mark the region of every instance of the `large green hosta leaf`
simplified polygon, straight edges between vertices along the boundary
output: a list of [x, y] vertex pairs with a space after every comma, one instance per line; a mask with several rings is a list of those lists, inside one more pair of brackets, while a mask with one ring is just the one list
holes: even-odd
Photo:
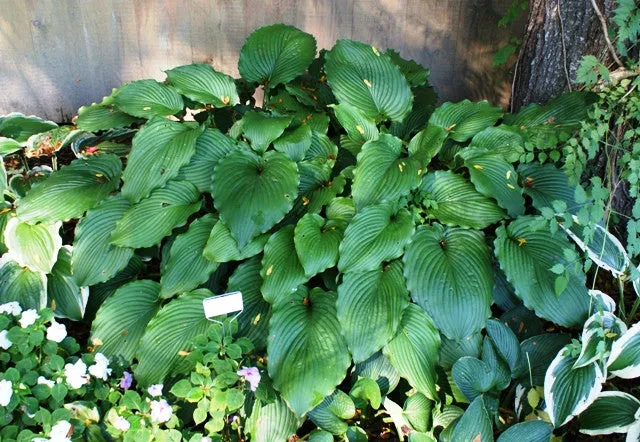
[[342, 283], [338, 288], [337, 311], [342, 330], [355, 363], [364, 361], [384, 346], [395, 336], [401, 321], [403, 312], [409, 303], [408, 294], [402, 273], [402, 262], [398, 260], [369, 271], [351, 272], [344, 275]]
[[214, 204], [220, 213], [220, 217], [229, 228], [241, 249], [256, 236], [267, 231], [283, 218], [291, 208], [296, 197], [299, 177], [296, 164], [284, 153], [271, 151], [261, 156], [249, 150], [244, 149], [232, 152], [220, 161], [214, 170], [213, 189]]
[[[496, 231], [495, 253], [507, 278], [527, 307], [534, 310], [538, 316], [567, 327], [583, 324], [588, 314], [590, 299], [585, 283], [586, 278], [581, 268], [576, 268], [575, 263], [568, 262], [564, 255], [564, 249], [573, 250], [573, 246], [562, 232], [551, 233], [547, 230], [532, 231], [531, 226], [534, 218], [526, 216], [519, 218], [508, 225], [499, 227]], [[564, 276], [569, 279], [566, 289], [557, 297], [555, 287], [557, 275], [549, 270], [558, 263], [564, 264], [567, 270]]]
[[213, 105], [216, 107], [233, 106], [239, 102], [239, 98], [233, 78], [217, 71], [207, 64], [192, 64], [190, 65], [180, 66], [170, 70], [164, 71], [167, 75], [169, 83], [179, 92], [190, 99], [200, 103]]
[[182, 181], [169, 181], [165, 187], [154, 190], [149, 197], [130, 207], [118, 222], [111, 236], [111, 243], [120, 247], [130, 247], [134, 248], [147, 247], [157, 244], [166, 236], [170, 234], [172, 229], [185, 224], [190, 215], [198, 211], [201, 204], [199, 200], [200, 195], [195, 186], [188, 182]]
[[559, 200], [565, 202], [568, 211], [575, 214], [580, 207], [575, 200], [575, 186], [570, 185], [568, 175], [563, 171], [550, 164], [541, 165], [537, 163], [530, 163], [528, 164], [521, 164], [518, 168], [518, 172], [522, 178], [524, 193], [531, 197], [534, 207], [540, 210], [545, 207], [553, 208], [552, 201]]
[[139, 383], [144, 386], [154, 383], [161, 383], [168, 374], [183, 373], [185, 369], [184, 354], [191, 349], [193, 338], [205, 332], [213, 324], [206, 319], [202, 302], [205, 298], [213, 296], [211, 292], [205, 289], [200, 289], [184, 294], [164, 306], [149, 323], [140, 342], [136, 355], [139, 363], [134, 373]]
[[517, 161], [524, 152], [524, 141], [519, 129], [504, 125], [500, 125], [495, 127], [491, 126], [476, 134], [471, 141], [471, 146], [483, 148], [492, 153], [502, 155], [506, 161], [513, 163]]
[[350, 139], [356, 143], [361, 144], [378, 138], [379, 132], [374, 119], [366, 116], [358, 109], [347, 103], [343, 103], [338, 105], [330, 105], [333, 109], [336, 117], [341, 125], [347, 133]]
[[4, 156], [15, 152], [21, 149], [22, 145], [14, 139], [4, 137], [0, 137], [0, 156]]
[[31, 135], [47, 131], [58, 127], [58, 125], [51, 121], [46, 121], [34, 116], [26, 116], [20, 113], [11, 113], [0, 117], [0, 136], [10, 138], [20, 142], [26, 141]]
[[402, 255], [405, 245], [409, 242], [414, 230], [411, 214], [405, 209], [396, 210], [393, 204], [389, 202], [369, 206], [356, 215], [345, 231], [345, 235], [340, 247], [340, 259], [337, 265], [341, 272], [352, 272], [377, 269], [381, 262], [395, 259]]
[[187, 164], [181, 167], [175, 179], [189, 181], [197, 187], [200, 192], [211, 192], [213, 171], [217, 163], [221, 159], [233, 150], [238, 149], [238, 144], [233, 139], [216, 129], [207, 128], [198, 138], [195, 145], [195, 152]]
[[263, 153], [273, 141], [279, 138], [284, 132], [291, 122], [291, 117], [282, 117], [272, 116], [254, 111], [249, 111], [244, 116], [242, 120], [244, 136], [251, 142], [251, 147], [258, 152]]
[[346, 223], [340, 221], [326, 220], [319, 215], [315, 214], [305, 214], [298, 222], [295, 228], [294, 235], [295, 248], [300, 262], [308, 278], [322, 272], [328, 268], [335, 266], [338, 260], [339, 252], [339, 246], [343, 236], [344, 228]]
[[478, 396], [469, 406], [462, 417], [457, 422], [451, 438], [452, 441], [487, 442], [493, 442], [493, 425], [491, 417], [485, 405], [483, 396]]
[[207, 260], [203, 255], [202, 251], [209, 237], [210, 232], [217, 219], [209, 213], [191, 223], [187, 232], [178, 236], [173, 242], [169, 251], [169, 258], [164, 268], [160, 282], [162, 286], [160, 296], [165, 298], [177, 293], [192, 290], [208, 280], [211, 273], [216, 270], [218, 264]]
[[303, 160], [312, 143], [312, 130], [310, 126], [306, 124], [303, 124], [292, 131], [281, 136], [273, 143], [275, 150], [286, 153], [292, 160], [297, 162]]
[[298, 162], [300, 176], [299, 195], [294, 210], [301, 205], [305, 209], [307, 213], [318, 213], [322, 210], [323, 206], [327, 204], [338, 194], [342, 193], [346, 182], [345, 178], [340, 175], [332, 177], [332, 165], [316, 160]]
[[442, 147], [448, 135], [445, 129], [438, 126], [431, 125], [416, 134], [411, 140], [408, 147], [408, 150], [411, 157], [419, 161], [422, 168], [424, 168], [430, 163], [431, 159], [437, 155]]
[[72, 248], [69, 246], [63, 246], [60, 250], [55, 264], [47, 278], [47, 293], [50, 305], [55, 305], [54, 312], [55, 316], [60, 317], [68, 318], [72, 320], [79, 321], [83, 319], [89, 295], [89, 287], [80, 287], [72, 277], [71, 269]]
[[244, 308], [243, 312], [238, 318], [238, 335], [248, 337], [259, 351], [267, 346], [267, 338], [269, 330], [269, 321], [272, 315], [272, 310], [271, 305], [264, 300], [260, 291], [262, 280], [260, 273], [262, 266], [261, 261], [259, 257], [254, 257], [239, 265], [229, 279], [227, 292], [242, 291]]
[[440, 345], [440, 336], [431, 319], [421, 308], [414, 304], [410, 304], [404, 311], [398, 333], [384, 348], [384, 353], [390, 360], [401, 376], [407, 379], [412, 387], [432, 400], [438, 400], [437, 389], [437, 378], [435, 369], [438, 359], [438, 353]]
[[59, 233], [62, 223], [58, 222], [51, 224], [41, 224], [31, 225], [21, 221], [18, 218], [12, 217], [7, 222], [4, 233], [4, 243], [13, 257], [21, 266], [26, 267], [35, 272], [49, 273], [57, 260], [58, 252], [62, 246], [62, 239]]
[[350, 396], [338, 389], [336, 389], [332, 395], [328, 396], [316, 407], [309, 413], [309, 419], [320, 428], [336, 435], [344, 434], [348, 430], [348, 425], [344, 420], [353, 418], [356, 412], [356, 408], [354, 403]]
[[326, 55], [325, 70], [328, 82], [333, 92], [341, 103], [346, 103], [360, 110], [365, 116], [376, 119], [380, 118], [395, 121], [401, 121], [411, 109], [413, 97], [407, 81], [398, 68], [386, 54], [381, 54], [376, 48], [366, 44], [349, 40], [338, 40], [334, 47]]
[[247, 421], [246, 428], [248, 433], [252, 434], [252, 440], [259, 442], [287, 442], [294, 435], [301, 424], [301, 420], [292, 412], [284, 401], [278, 397], [275, 401], [267, 404], [262, 404], [259, 400], [254, 402], [252, 412], [250, 417]]
[[79, 108], [76, 123], [78, 129], [91, 132], [95, 132], [103, 130], [114, 129], [130, 126], [131, 124], [144, 121], [123, 112], [110, 106], [95, 103], [89, 106], [83, 106]]
[[120, 357], [127, 361], [131, 361], [136, 353], [141, 338], [149, 322], [156, 314], [160, 308], [159, 295], [161, 287], [157, 282], [146, 280], [139, 280], [124, 285], [105, 301], [97, 312], [96, 316], [92, 324], [91, 342], [101, 343], [98, 350], [110, 358]]
[[184, 105], [182, 98], [174, 89], [158, 82], [154, 80], [149, 79], [134, 81], [123, 86], [113, 94], [113, 103], [120, 109], [130, 115], [143, 118], [150, 118], [154, 116], [164, 116], [176, 114], [182, 110]]
[[296, 252], [294, 237], [294, 226], [289, 225], [284, 227], [270, 237], [264, 248], [264, 256], [262, 260], [262, 267], [261, 274], [263, 281], [261, 289], [262, 295], [267, 302], [277, 305], [288, 300], [291, 293], [295, 292], [299, 285], [307, 281], [308, 279]]
[[315, 57], [316, 49], [316, 42], [314, 37], [294, 27], [282, 24], [276, 24], [263, 27], [253, 32], [247, 39], [241, 50], [238, 67], [241, 75], [245, 80], [274, 87], [281, 83], [286, 83], [303, 74]]
[[451, 139], [460, 142], [466, 141], [475, 135], [488, 127], [493, 125], [498, 119], [502, 117], [503, 112], [500, 108], [494, 107], [486, 101], [476, 102], [472, 102], [466, 100], [456, 103], [447, 102], [434, 111], [429, 120], [429, 124], [442, 127], [448, 132]]
[[46, 223], [58, 221], [66, 221], [72, 218], [79, 218], [87, 210], [96, 206], [98, 202], [105, 198], [119, 186], [122, 165], [119, 158], [114, 155], [101, 155], [85, 159], [78, 159], [50, 175], [47, 179], [37, 186], [31, 188], [23, 198], [19, 200], [17, 215], [21, 220], [31, 223], [41, 222]]
[[132, 148], [127, 160], [127, 164], [122, 177], [124, 183], [122, 187], [122, 194], [129, 200], [134, 203], [138, 202], [149, 195], [155, 189], [161, 187], [168, 181], [174, 178], [182, 166], [188, 163], [195, 151], [196, 142], [201, 132], [200, 127], [170, 121], [166, 119], [157, 117], [150, 120], [134, 137], [132, 143]]
[[383, 134], [378, 139], [365, 143], [357, 158], [358, 164], [354, 172], [354, 178], [352, 186], [352, 195], [358, 209], [376, 202], [386, 200], [394, 200], [401, 196], [406, 195], [420, 184], [422, 171], [419, 160], [407, 157], [401, 140], [391, 135]]
[[76, 228], [74, 246], [71, 263], [73, 277], [79, 286], [89, 286], [109, 280], [128, 264], [134, 252], [132, 248], [115, 246], [110, 243], [111, 234], [115, 228], [116, 224], [132, 204], [120, 194], [116, 194], [100, 203], [96, 208], [88, 211], [86, 216], [77, 224]]
[[269, 234], [259, 235], [241, 249], [239, 249], [236, 240], [233, 238], [229, 229], [224, 222], [218, 220], [211, 231], [203, 252], [203, 255], [207, 260], [220, 263], [232, 261], [239, 261], [253, 256], [261, 252], [270, 236]]
[[481, 330], [490, 314], [493, 282], [490, 255], [482, 232], [457, 228], [445, 228], [437, 223], [431, 226], [418, 228], [404, 256], [405, 268], [404, 270], [408, 288], [414, 301], [427, 312], [444, 335], [452, 339], [464, 339]]
[[33, 272], [23, 267], [15, 261], [11, 255], [7, 253], [0, 258], [0, 304], [13, 301], [17, 301], [23, 309], [40, 309], [46, 307], [47, 303], [47, 295], [46, 278], [44, 274], [39, 272]]
[[552, 437], [553, 426], [550, 424], [541, 420], [532, 420], [518, 423], [510, 427], [499, 436], [496, 442], [521, 442], [525, 441], [532, 442], [549, 442]]
[[577, 358], [572, 356], [567, 348], [560, 351], [547, 370], [544, 383], [544, 396], [547, 407], [547, 412], [554, 426], [558, 428], [583, 411], [597, 398], [602, 389], [602, 385], [606, 379], [606, 375], [597, 361], [585, 367], [573, 368]]
[[519, 127], [523, 126], [527, 128], [534, 126], [545, 125], [549, 125], [553, 127], [564, 126], [579, 126], [581, 122], [587, 118], [587, 114], [592, 100], [590, 94], [579, 91], [577, 92], [563, 94], [544, 105], [532, 104], [526, 107], [516, 114], [509, 114], [505, 116], [505, 123], [511, 125]]
[[469, 171], [471, 181], [479, 192], [490, 198], [494, 198], [502, 208], [506, 209], [509, 215], [514, 218], [524, 213], [524, 204], [523, 191], [517, 181], [517, 175], [515, 170], [511, 164], [507, 162], [501, 154], [492, 153], [485, 149], [473, 147], [462, 150], [459, 155], [464, 159], [464, 164]]
[[425, 195], [425, 202], [430, 205], [427, 211], [431, 217], [435, 218], [444, 224], [472, 228], [482, 229], [498, 221], [504, 217], [504, 212], [493, 200], [484, 196], [475, 189], [473, 185], [462, 176], [449, 171], [436, 171], [426, 175], [422, 182], [421, 189]]
[[336, 294], [315, 288], [309, 291], [305, 287], [290, 296], [290, 302], [283, 303], [275, 309], [270, 323], [268, 368], [274, 386], [298, 416], [302, 416], [319, 404], [325, 397], [331, 393], [344, 377], [350, 362], [349, 352], [340, 332], [340, 326], [336, 317]]

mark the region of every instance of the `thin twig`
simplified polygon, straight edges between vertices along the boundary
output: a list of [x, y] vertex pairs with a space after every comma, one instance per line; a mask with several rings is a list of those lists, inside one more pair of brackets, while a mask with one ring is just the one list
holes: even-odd
[[608, 35], [608, 27], [606, 21], [595, 0], [591, 0], [592, 6], [601, 23], [602, 28], [605, 40], [609, 51], [615, 61], [620, 68], [625, 66], [619, 58], [611, 41]]
[[565, 42], [563, 21], [561, 11], [561, 4], [560, 0], [558, 0], [558, 4], [557, 9], [559, 19], [561, 34], [561, 38], [563, 53], [563, 64], [567, 83], [570, 93], [572, 90], [571, 83], [569, 74], [567, 66], [567, 56]]

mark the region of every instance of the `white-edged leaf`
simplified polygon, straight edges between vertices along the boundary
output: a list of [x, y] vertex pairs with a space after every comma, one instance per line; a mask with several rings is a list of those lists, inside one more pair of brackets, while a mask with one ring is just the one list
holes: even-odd
[[4, 137], [11, 138], [19, 142], [25, 142], [31, 135], [47, 131], [58, 127], [58, 125], [51, 121], [47, 121], [35, 116], [26, 116], [16, 112], [0, 116], [0, 137]]
[[585, 366], [595, 361], [601, 360], [604, 355], [610, 351], [613, 342], [627, 331], [626, 324], [612, 313], [604, 311], [602, 312], [598, 311], [588, 318], [584, 325], [581, 338], [582, 346], [580, 354], [574, 366], [576, 368]]
[[432, 320], [421, 308], [414, 304], [410, 304], [404, 311], [398, 333], [382, 350], [402, 377], [408, 380], [410, 385], [429, 399], [438, 400], [437, 389], [437, 378], [435, 369], [438, 359], [438, 352], [440, 345], [440, 336]]
[[115, 228], [117, 223], [131, 205], [120, 193], [106, 199], [93, 209], [89, 210], [76, 226], [74, 245], [71, 262], [73, 278], [80, 286], [89, 286], [109, 280], [128, 264], [134, 252], [133, 248], [113, 246], [110, 242], [111, 234]]
[[481, 330], [490, 314], [493, 282], [490, 255], [483, 233], [479, 231], [457, 228], [445, 228], [437, 223], [427, 227], [420, 227], [416, 232], [403, 258], [405, 265], [404, 271], [409, 291], [414, 301], [429, 314], [440, 331], [449, 338], [458, 340], [466, 338]]
[[35, 272], [49, 273], [57, 260], [58, 252], [62, 246], [62, 239], [59, 232], [62, 225], [61, 222], [46, 224], [41, 223], [33, 225], [26, 223], [15, 217], [11, 217], [7, 222], [4, 233], [4, 242], [9, 252], [13, 257], [21, 266], [26, 267]]
[[346, 273], [343, 277], [342, 283], [338, 287], [337, 315], [342, 328], [342, 332], [348, 344], [353, 359], [356, 363], [364, 361], [378, 351], [395, 336], [401, 321], [403, 312], [409, 303], [408, 294], [402, 273], [402, 262], [397, 260], [372, 270]]
[[608, 361], [608, 369], [609, 373], [624, 379], [632, 379], [640, 376], [640, 322], [635, 324], [624, 333], [620, 338], [613, 342]]
[[192, 64], [190, 65], [181, 66], [165, 71], [169, 84], [175, 88], [178, 92], [192, 100], [204, 104], [210, 104], [216, 107], [233, 106], [239, 102], [239, 99], [234, 80], [228, 75], [218, 72], [208, 64]]
[[618, 391], [606, 391], [600, 393], [593, 403], [579, 415], [580, 428], [580, 432], [589, 435], [604, 435], [616, 433], [625, 433], [636, 421], [636, 416], [640, 408], [640, 401], [630, 394]]

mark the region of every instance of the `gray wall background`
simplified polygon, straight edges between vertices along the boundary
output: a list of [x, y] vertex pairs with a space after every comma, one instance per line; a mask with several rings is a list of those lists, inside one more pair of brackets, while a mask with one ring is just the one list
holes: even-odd
[[497, 27], [497, 22], [506, 11], [511, 0], [253, 0], [0, 0], [0, 114], [16, 111], [61, 122], [70, 120], [81, 105], [99, 101], [124, 82], [145, 78], [164, 79], [163, 70], [179, 65], [200, 62], [210, 62], [215, 69], [236, 76], [239, 51], [247, 35], [254, 29], [263, 25], [282, 22], [294, 25], [316, 37], [319, 48], [330, 48], [339, 37], [360, 40], [382, 48], [396, 48], [404, 58], [412, 58], [431, 69], [431, 81], [443, 100], [478, 99], [486, 98], [497, 104], [504, 104], [509, 92], [509, 82], [504, 79], [504, 70], [491, 68], [492, 55], [522, 24], [515, 24], [511, 30]]

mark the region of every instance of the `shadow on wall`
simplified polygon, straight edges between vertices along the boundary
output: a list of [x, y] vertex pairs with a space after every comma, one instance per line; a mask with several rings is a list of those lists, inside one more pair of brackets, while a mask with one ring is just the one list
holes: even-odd
[[236, 76], [239, 51], [247, 35], [260, 26], [281, 22], [294, 25], [316, 36], [319, 48], [329, 48], [341, 37], [370, 43], [380, 48], [395, 48], [404, 58], [412, 58], [431, 69], [431, 80], [443, 100], [486, 99], [504, 106], [509, 94], [508, 82], [501, 82], [505, 73], [491, 66], [492, 55], [510, 36], [510, 31], [496, 27], [498, 21], [512, 0], [327, 0], [320, 2], [312, 0], [199, 0], [190, 2], [154, 0], [95, 0], [41, 1], [6, 0], [0, 23], [0, 82], [5, 93], [0, 96], [0, 114], [17, 111], [59, 121], [69, 121], [81, 105], [98, 101], [124, 82], [144, 78], [164, 79], [163, 69], [194, 62], [209, 62], [218, 70]]

